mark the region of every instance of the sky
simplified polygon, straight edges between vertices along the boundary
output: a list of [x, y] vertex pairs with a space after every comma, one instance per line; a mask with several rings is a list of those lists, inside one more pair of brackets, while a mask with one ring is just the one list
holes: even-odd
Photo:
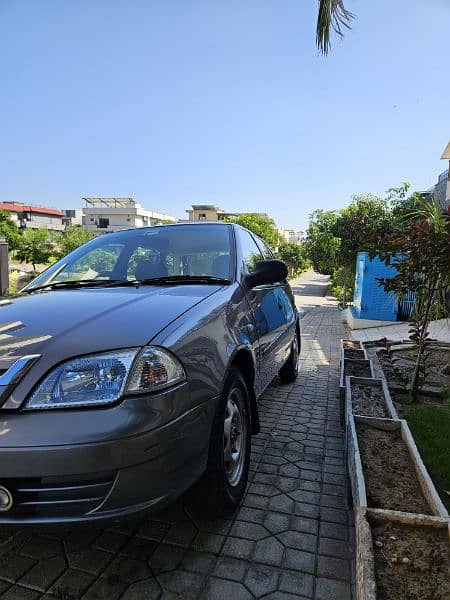
[[191, 203], [214, 203], [228, 211], [267, 212], [280, 226], [305, 230], [310, 213], [317, 208], [336, 209], [346, 206], [356, 192], [380, 194], [407, 179], [416, 190], [429, 188], [447, 165], [439, 158], [450, 137], [450, 88], [448, 38], [450, 31], [450, 0], [346, 0], [346, 6], [357, 16], [343, 40], [334, 40], [330, 54], [324, 58], [315, 47], [317, 0], [0, 0], [0, 201], [14, 201], [66, 208], [82, 207], [82, 196], [131, 196], [146, 208], [183, 218]]

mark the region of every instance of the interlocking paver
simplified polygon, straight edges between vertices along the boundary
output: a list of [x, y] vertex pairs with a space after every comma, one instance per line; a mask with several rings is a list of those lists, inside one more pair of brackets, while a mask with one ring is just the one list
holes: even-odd
[[26, 573], [19, 581], [19, 585], [35, 589], [44, 592], [59, 578], [66, 569], [66, 562], [62, 556], [57, 556], [46, 559], [40, 561]]
[[315, 600], [350, 600], [351, 594], [350, 585], [347, 583], [330, 579], [319, 578], [316, 583]]
[[16, 585], [11, 587], [1, 596], [2, 600], [38, 600], [41, 594], [39, 592]]
[[283, 556], [285, 548], [283, 544], [274, 537], [269, 537], [256, 543], [253, 558], [254, 562], [269, 564], [278, 566], [282, 564]]
[[298, 570], [309, 573], [314, 574], [315, 572], [316, 554], [299, 550], [291, 548], [287, 548], [285, 552], [283, 565], [289, 569], [293, 569]]
[[49, 600], [58, 597], [85, 600], [160, 600], [178, 597], [209, 600], [222, 599], [244, 600], [261, 597], [273, 600], [306, 599], [333, 600], [350, 598], [351, 534], [352, 516], [347, 504], [347, 481], [344, 453], [344, 441], [339, 418], [339, 338], [344, 336], [340, 314], [334, 303], [322, 298], [326, 285], [323, 276], [307, 275], [292, 287], [302, 294], [300, 302], [311, 306], [302, 319], [302, 349], [299, 380], [289, 386], [271, 385], [260, 400], [261, 433], [254, 438], [248, 488], [243, 503], [233, 515], [213, 520], [206, 518], [201, 507], [193, 506], [189, 493], [162, 512], [106, 529], [84, 527], [40, 533], [26, 530], [12, 534], [0, 530], [0, 600]]

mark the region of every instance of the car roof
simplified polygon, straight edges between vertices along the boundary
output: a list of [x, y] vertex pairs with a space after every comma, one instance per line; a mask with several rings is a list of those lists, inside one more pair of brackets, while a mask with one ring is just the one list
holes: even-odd
[[208, 226], [206, 225], [217, 227], [237, 227], [243, 229], [239, 224], [231, 222], [202, 221], [200, 222], [184, 222], [172, 223], [153, 225], [141, 227], [130, 227], [114, 231], [108, 231], [102, 232], [102, 235], [112, 235], [123, 232], [130, 231], [144, 231], [149, 229], [184, 226], [197, 227]]

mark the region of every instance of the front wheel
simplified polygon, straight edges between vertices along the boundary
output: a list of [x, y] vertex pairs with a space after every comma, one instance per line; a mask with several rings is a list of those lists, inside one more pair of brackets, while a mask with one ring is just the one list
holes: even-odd
[[297, 333], [296, 333], [292, 342], [291, 346], [291, 350], [287, 361], [280, 370], [279, 373], [280, 382], [283, 384], [291, 383], [295, 381], [298, 375], [299, 369], [299, 352], [300, 354], [299, 339]]
[[202, 481], [202, 500], [205, 504], [210, 514], [219, 515], [228, 509], [233, 509], [239, 504], [245, 492], [248, 479], [251, 445], [249, 405], [250, 407], [248, 390], [240, 372], [233, 367], [227, 377], [224, 388], [217, 410], [212, 430], [207, 470]]

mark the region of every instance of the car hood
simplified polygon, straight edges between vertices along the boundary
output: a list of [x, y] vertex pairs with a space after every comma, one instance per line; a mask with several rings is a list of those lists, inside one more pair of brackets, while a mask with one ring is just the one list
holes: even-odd
[[203, 285], [181, 285], [177, 286], [143, 286], [135, 288], [97, 288], [73, 290], [57, 290], [32, 294], [0, 302], [0, 360], [9, 355], [42, 354], [53, 354], [55, 362], [71, 356], [111, 349], [142, 346], [150, 342], [155, 335], [178, 317], [218, 290], [219, 286]]

